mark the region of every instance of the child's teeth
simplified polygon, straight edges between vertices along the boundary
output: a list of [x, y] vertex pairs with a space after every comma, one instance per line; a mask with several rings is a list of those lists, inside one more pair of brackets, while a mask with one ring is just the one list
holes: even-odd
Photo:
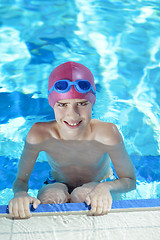
[[78, 125], [75, 123], [69, 123], [69, 125], [74, 126]]

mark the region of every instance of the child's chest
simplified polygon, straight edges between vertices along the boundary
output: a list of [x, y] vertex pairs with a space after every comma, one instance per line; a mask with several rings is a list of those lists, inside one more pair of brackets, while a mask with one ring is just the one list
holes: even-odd
[[56, 167], [64, 166], [62, 167], [69, 166], [73, 166], [71, 165], [82, 167], [96, 167], [101, 168], [102, 165], [106, 164], [107, 161], [109, 161], [109, 157], [104, 148], [100, 144], [95, 141], [80, 141], [72, 142], [74, 141], [69, 141], [67, 142], [61, 142], [61, 145], [59, 142], [55, 144], [53, 144], [52, 148], [51, 146], [46, 148], [46, 152], [49, 156], [50, 165], [51, 164], [58, 166]]

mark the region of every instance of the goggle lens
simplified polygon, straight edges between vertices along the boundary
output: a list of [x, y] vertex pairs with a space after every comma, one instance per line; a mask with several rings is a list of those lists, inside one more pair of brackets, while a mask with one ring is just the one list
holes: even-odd
[[89, 82], [85, 81], [79, 81], [78, 84], [79, 88], [83, 90], [87, 90], [86, 91], [90, 89], [90, 85], [91, 86]]
[[55, 83], [55, 89], [58, 90], [63, 91], [67, 89], [68, 87], [68, 83], [65, 81], [59, 81]]

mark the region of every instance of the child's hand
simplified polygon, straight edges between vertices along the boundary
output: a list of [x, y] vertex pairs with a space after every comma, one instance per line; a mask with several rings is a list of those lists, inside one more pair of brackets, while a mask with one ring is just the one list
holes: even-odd
[[106, 182], [104, 183], [99, 183], [87, 196], [85, 202], [89, 205], [91, 205], [91, 214], [96, 215], [102, 215], [107, 213], [111, 210], [112, 202], [112, 198], [111, 194], [109, 190], [109, 185], [108, 187]]
[[20, 192], [16, 194], [14, 198], [10, 200], [9, 205], [9, 212], [12, 217], [19, 218], [27, 218], [32, 216], [32, 215], [29, 208], [31, 203], [32, 205], [33, 203], [33, 208], [36, 209], [40, 203], [40, 202], [37, 198], [31, 197], [25, 192]]

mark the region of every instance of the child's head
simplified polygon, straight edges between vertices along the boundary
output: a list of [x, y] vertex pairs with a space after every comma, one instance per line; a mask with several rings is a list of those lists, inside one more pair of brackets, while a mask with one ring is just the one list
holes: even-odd
[[60, 65], [54, 69], [51, 73], [49, 77], [48, 90], [48, 97], [49, 103], [53, 109], [56, 102], [63, 99], [85, 99], [91, 102], [92, 105], [94, 105], [96, 99], [95, 92], [96, 88], [95, 87], [94, 79], [93, 75], [89, 69], [83, 65], [79, 63], [73, 62], [67, 62]]

